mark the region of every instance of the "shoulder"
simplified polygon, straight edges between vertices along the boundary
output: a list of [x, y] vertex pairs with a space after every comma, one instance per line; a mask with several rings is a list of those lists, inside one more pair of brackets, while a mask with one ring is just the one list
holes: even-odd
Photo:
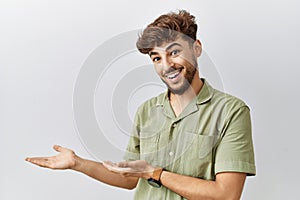
[[225, 92], [220, 91], [215, 89], [213, 89], [213, 95], [212, 99], [213, 103], [221, 103], [225, 105], [227, 107], [233, 108], [248, 107], [246, 103], [241, 99], [237, 97], [232, 95]]
[[227, 93], [223, 91], [218, 90], [212, 87], [208, 82], [208, 81], [203, 79], [204, 83], [204, 85], [200, 92], [200, 93], [198, 96], [198, 103], [200, 104], [204, 104], [204, 105], [208, 102], [209, 102], [208, 106], [213, 107], [220, 107], [237, 108], [246, 106], [247, 107], [246, 103], [244, 101], [237, 97]]
[[210, 90], [211, 94], [210, 105], [211, 106], [213, 111], [217, 113], [219, 113], [226, 119], [230, 118], [238, 112], [246, 112], [246, 113], [250, 111], [249, 106], [241, 99], [237, 97], [222, 91], [220, 91], [211, 87]]
[[138, 108], [137, 113], [139, 114], [143, 114], [150, 113], [153, 109], [162, 105], [163, 105], [164, 102], [167, 95], [167, 92], [163, 92], [158, 95], [147, 100], [141, 104]]

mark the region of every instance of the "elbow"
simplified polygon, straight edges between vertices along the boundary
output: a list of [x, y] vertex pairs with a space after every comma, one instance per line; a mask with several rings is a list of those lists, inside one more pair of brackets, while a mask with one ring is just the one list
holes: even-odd
[[128, 190], [132, 190], [136, 188], [138, 181], [138, 179], [134, 178], [133, 179], [129, 179], [127, 182], [127, 183], [123, 188]]
[[230, 192], [226, 191], [225, 193], [225, 191], [221, 193], [220, 194], [211, 199], [216, 200], [240, 200], [241, 194], [236, 193], [232, 192], [228, 191]]
[[240, 200], [241, 194], [232, 192], [227, 192], [229, 191], [225, 192], [224, 190], [224, 192], [212, 199], [217, 200]]
[[210, 200], [240, 200], [240, 197], [229, 196], [225, 196], [209, 197], [203, 198], [203, 196], [194, 196], [196, 197], [188, 198], [190, 200], [197, 200], [201, 199]]
[[207, 200], [240, 200], [241, 194], [241, 193], [233, 191], [223, 190], [219, 190], [212, 193], [208, 193], [204, 194], [203, 193], [199, 194], [195, 194], [192, 196], [187, 196], [189, 200], [196, 200], [200, 199]]
[[132, 190], [136, 188], [136, 185], [129, 185], [127, 186], [123, 189]]
[[230, 197], [220, 198], [217, 199], [219, 200], [240, 200], [240, 197], [234, 196]]

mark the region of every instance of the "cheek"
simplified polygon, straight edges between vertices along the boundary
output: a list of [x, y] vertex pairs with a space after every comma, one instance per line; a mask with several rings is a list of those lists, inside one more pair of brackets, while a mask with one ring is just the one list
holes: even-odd
[[161, 74], [162, 72], [162, 68], [158, 65], [154, 65], [154, 69], [157, 74]]
[[181, 57], [177, 58], [176, 62], [179, 64], [189, 67], [189, 66], [193, 66], [194, 62], [192, 58], [189, 56], [179, 56]]
[[185, 65], [188, 67], [193, 67], [193, 68], [197, 67], [196, 64], [197, 66], [196, 61], [194, 57], [191, 57], [185, 60]]
[[187, 59], [183, 61], [182, 64], [184, 66], [187, 68], [189, 68], [193, 66], [193, 61], [189, 60], [188, 61]]

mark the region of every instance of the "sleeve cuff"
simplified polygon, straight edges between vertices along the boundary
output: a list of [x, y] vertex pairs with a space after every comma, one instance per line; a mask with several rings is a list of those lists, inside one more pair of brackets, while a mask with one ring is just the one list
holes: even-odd
[[229, 162], [220, 162], [215, 164], [215, 174], [223, 172], [236, 172], [247, 173], [247, 176], [252, 176], [256, 175], [256, 168], [254, 164], [246, 162], [238, 161], [233, 161]]

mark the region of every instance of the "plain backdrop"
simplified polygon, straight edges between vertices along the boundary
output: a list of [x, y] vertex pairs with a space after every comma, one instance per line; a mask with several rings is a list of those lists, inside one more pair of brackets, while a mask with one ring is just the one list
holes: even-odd
[[[72, 102], [74, 86], [82, 65], [92, 52], [104, 42], [121, 33], [142, 28], [161, 14], [178, 9], [186, 9], [196, 16], [199, 27], [198, 37], [202, 42], [203, 48], [212, 61], [222, 81], [223, 90], [241, 98], [248, 104], [251, 110], [257, 171], [257, 176], [247, 178], [242, 199], [249, 200], [255, 199], [264, 200], [299, 199], [298, 184], [299, 175], [297, 171], [300, 167], [298, 142], [300, 138], [298, 129], [300, 110], [299, 76], [300, 58], [299, 54], [300, 40], [300, 2], [295, 0], [247, 0], [243, 1], [233, 0], [225, 1], [167, 0], [163, 1], [119, 0], [102, 1], [94, 0], [30, 0], [26, 1], [2, 0], [0, 4], [0, 167], [0, 200], [70, 199], [75, 200], [86, 199], [90, 200], [107, 199], [132, 199], [134, 191], [127, 191], [102, 184], [84, 175], [71, 171], [54, 171], [37, 167], [24, 161], [27, 156], [55, 155], [52, 144], [58, 144], [71, 148], [84, 158], [94, 159], [76, 131]], [[128, 106], [130, 114], [135, 112], [136, 104], [132, 103]], [[151, 94], [157, 92], [157, 88], [146, 87]], [[141, 92], [132, 96], [139, 101], [145, 97], [140, 97]], [[110, 157], [109, 151], [106, 158]], [[115, 77], [112, 71], [111, 77]]]

